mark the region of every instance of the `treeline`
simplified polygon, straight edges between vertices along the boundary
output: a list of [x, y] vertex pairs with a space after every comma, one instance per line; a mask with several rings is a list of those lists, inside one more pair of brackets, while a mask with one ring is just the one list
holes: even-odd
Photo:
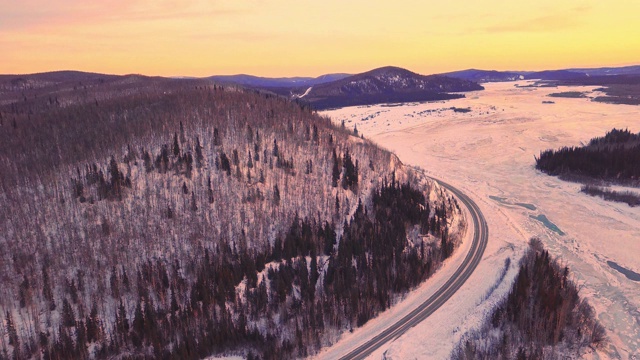
[[572, 179], [592, 179], [623, 183], [637, 184], [640, 177], [640, 134], [634, 134], [626, 130], [613, 129], [603, 137], [592, 139], [588, 145], [583, 147], [564, 147], [558, 150], [546, 150], [540, 153], [540, 156], [535, 158], [536, 162], [536, 168], [550, 175], [557, 175]]
[[399, 164], [393, 156], [309, 111], [281, 98], [194, 82], [133, 79], [126, 77], [126, 93], [117, 80], [91, 82], [91, 86], [68, 89], [63, 85], [28, 90], [17, 102], [0, 106], [0, 188], [0, 279], [0, 358], [201, 358], [221, 351], [268, 359], [304, 356], [327, 344], [340, 332], [361, 324], [392, 303], [395, 297], [425, 279], [454, 248], [459, 234], [448, 225], [459, 212], [458, 205], [434, 185]]
[[519, 271], [508, 295], [497, 305], [480, 330], [474, 331], [464, 337], [452, 354], [452, 359], [485, 359], [489, 358], [518, 359], [551, 359], [565, 356], [580, 357], [587, 346], [596, 347], [605, 341], [605, 331], [595, 317], [594, 311], [585, 299], [580, 299], [578, 288], [571, 279], [568, 267], [564, 267], [551, 258], [538, 239], [532, 239], [529, 248], [520, 263]]
[[640, 195], [629, 191], [619, 191], [609, 190], [605, 188], [597, 186], [591, 185], [583, 185], [580, 191], [591, 196], [598, 196], [605, 200], [626, 203], [631, 207], [640, 206]]

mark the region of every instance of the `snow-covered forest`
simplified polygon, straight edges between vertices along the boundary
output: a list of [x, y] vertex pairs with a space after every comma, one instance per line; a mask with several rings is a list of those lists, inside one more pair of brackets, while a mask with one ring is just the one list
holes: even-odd
[[552, 259], [540, 240], [532, 238], [529, 248], [520, 262], [518, 274], [506, 298], [501, 301], [487, 318], [481, 328], [466, 335], [452, 353], [452, 359], [545, 359], [580, 358], [605, 342], [605, 328], [598, 322], [594, 311], [588, 301], [579, 296], [579, 288], [571, 279], [569, 268]]
[[216, 353], [234, 353], [253, 358], [275, 359], [308, 355], [328, 343], [331, 335], [360, 325], [391, 305], [402, 294], [426, 279], [454, 249], [462, 229], [452, 227], [452, 219], [461, 213], [457, 203], [435, 184], [400, 163], [397, 157], [301, 106], [280, 98], [233, 88], [222, 88], [203, 81], [158, 79], [130, 76], [59, 82], [25, 82], [3, 87], [0, 108], [0, 274], [0, 358], [199, 358]]

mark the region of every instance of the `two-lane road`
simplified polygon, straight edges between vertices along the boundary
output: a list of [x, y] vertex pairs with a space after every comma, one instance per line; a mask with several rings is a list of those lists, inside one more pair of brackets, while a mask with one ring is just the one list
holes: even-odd
[[474, 233], [471, 248], [462, 263], [456, 270], [451, 278], [444, 284], [428, 299], [410, 313], [359, 347], [339, 359], [363, 359], [384, 344], [399, 337], [411, 328], [428, 317], [444, 304], [467, 280], [480, 262], [486, 247], [488, 239], [488, 227], [482, 214], [476, 203], [458, 189], [440, 180], [435, 180], [442, 186], [452, 193], [467, 207], [473, 222]]

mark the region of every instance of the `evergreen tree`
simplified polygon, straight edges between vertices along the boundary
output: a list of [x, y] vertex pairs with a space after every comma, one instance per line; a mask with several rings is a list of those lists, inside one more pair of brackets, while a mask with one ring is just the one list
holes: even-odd
[[62, 322], [63, 326], [68, 327], [74, 327], [76, 324], [75, 315], [73, 310], [68, 300], [66, 298], [63, 300], [62, 317]]
[[199, 137], [196, 137], [196, 143], [195, 147], [196, 157], [196, 167], [199, 168], [203, 167], [204, 157], [202, 150], [202, 147], [200, 142]]
[[333, 150], [333, 158], [332, 179], [332, 184], [333, 188], [338, 186], [338, 181], [340, 177], [340, 170], [339, 166], [338, 159], [335, 148]]
[[141, 301], [139, 301], [136, 307], [132, 324], [132, 330], [134, 334], [132, 338], [135, 347], [139, 347], [144, 339], [145, 331], [145, 320], [144, 315], [142, 309]]
[[126, 312], [126, 311], [123, 303], [121, 299], [116, 315], [116, 327], [118, 331], [121, 336], [125, 336], [128, 334], [129, 330], [129, 323], [127, 319]]
[[94, 301], [89, 315], [85, 321], [86, 325], [86, 336], [88, 342], [92, 342], [98, 340], [100, 335], [99, 331], [100, 329], [98, 310], [96, 302]]
[[191, 210], [192, 212], [196, 212], [198, 209], [194, 192], [192, 190], [191, 205]]
[[120, 295], [118, 283], [119, 283], [118, 278], [117, 272], [115, 267], [114, 265], [111, 272], [110, 281], [110, 286], [112, 297], [116, 299], [120, 297]]
[[273, 202], [275, 205], [279, 205], [280, 203], [280, 192], [277, 184], [274, 184], [273, 191]]
[[180, 155], [180, 146], [179, 146], [177, 133], [174, 133], [173, 146], [173, 154], [176, 158], [177, 157]]
[[5, 321], [9, 339], [9, 345], [13, 345], [14, 349], [19, 349], [20, 345], [19, 339], [17, 333], [16, 327], [11, 313], [8, 309], [6, 313]]

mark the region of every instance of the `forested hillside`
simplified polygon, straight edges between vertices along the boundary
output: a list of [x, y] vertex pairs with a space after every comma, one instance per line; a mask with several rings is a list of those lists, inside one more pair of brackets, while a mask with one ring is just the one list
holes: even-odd
[[587, 347], [597, 347], [605, 341], [605, 331], [596, 318], [593, 309], [586, 300], [580, 298], [578, 286], [572, 281], [568, 267], [562, 267], [557, 260], [552, 259], [539, 240], [532, 238], [529, 248], [520, 262], [518, 274], [506, 298], [498, 304], [481, 329], [465, 336], [452, 355], [452, 359], [544, 359], [579, 358], [583, 356]]
[[281, 98], [214, 85], [202, 80], [174, 80], [136, 76], [106, 77], [73, 73], [73, 77], [48, 77], [0, 78], [0, 277], [0, 358], [162, 358], [195, 359], [222, 352], [266, 359], [290, 358], [311, 354], [335, 338], [335, 334], [360, 325], [393, 303], [397, 296], [426, 279], [453, 250], [464, 227], [458, 204], [435, 184], [402, 165], [395, 156], [340, 128], [305, 108]]

